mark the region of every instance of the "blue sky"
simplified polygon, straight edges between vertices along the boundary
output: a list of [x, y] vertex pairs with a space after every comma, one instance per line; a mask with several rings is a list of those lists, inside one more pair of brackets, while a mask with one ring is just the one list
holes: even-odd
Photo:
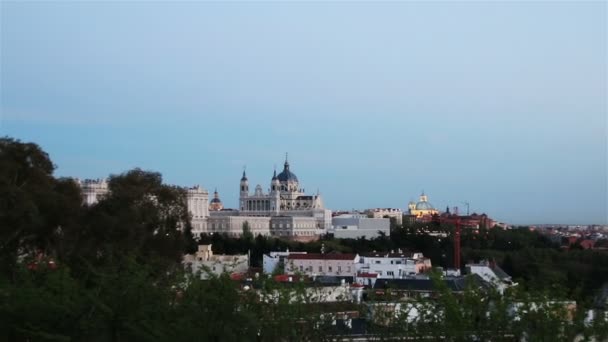
[[166, 182], [181, 185], [200, 184], [211, 191], [217, 187], [227, 207], [236, 207], [241, 170], [246, 164], [250, 182], [268, 188], [274, 165], [281, 168], [285, 152], [289, 152], [291, 165], [307, 192], [321, 191], [329, 208], [404, 207], [424, 190], [435, 207], [460, 206], [467, 200], [472, 209], [511, 223], [608, 223], [607, 138], [608, 47], [607, 4], [601, 1], [584, 3], [568, 2], [330, 2], [249, 2], [233, 3], [179, 2], [1, 2], [0, 134], [40, 143], [57, 165], [56, 175], [95, 178], [137, 167], [161, 172]]

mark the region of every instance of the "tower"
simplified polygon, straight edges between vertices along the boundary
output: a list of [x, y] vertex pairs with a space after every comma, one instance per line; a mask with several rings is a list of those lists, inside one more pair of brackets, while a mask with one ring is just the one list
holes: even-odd
[[240, 182], [240, 204], [241, 210], [245, 210], [245, 199], [249, 196], [249, 192], [248, 179], [247, 179], [245, 170], [243, 170], [243, 174], [241, 179]]
[[270, 205], [270, 209], [276, 214], [278, 214], [280, 207], [280, 187], [281, 185], [276, 173], [276, 168], [275, 168], [272, 179], [271, 178]]
[[285, 203], [289, 206], [293, 205], [293, 201], [299, 196], [299, 182], [297, 177], [290, 169], [290, 165], [287, 158], [287, 153], [286, 156], [283, 171], [277, 175], [278, 180], [280, 183], [280, 188], [283, 198], [289, 199], [289, 202]]

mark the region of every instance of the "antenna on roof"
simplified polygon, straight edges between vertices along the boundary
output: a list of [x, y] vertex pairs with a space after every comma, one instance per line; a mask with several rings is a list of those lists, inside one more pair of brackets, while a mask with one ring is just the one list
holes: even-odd
[[466, 206], [467, 210], [467, 217], [469, 214], [469, 206], [470, 206], [469, 202], [465, 202], [467, 201], [461, 203], [464, 204]]

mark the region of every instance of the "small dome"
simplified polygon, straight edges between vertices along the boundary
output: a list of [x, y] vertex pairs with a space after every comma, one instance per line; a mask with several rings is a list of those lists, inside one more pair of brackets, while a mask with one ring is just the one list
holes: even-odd
[[223, 209], [223, 205], [219, 197], [219, 195], [216, 188], [216, 190], [214, 192], [214, 198], [212, 199], [211, 200], [209, 204], [209, 210], [212, 211], [219, 211]]
[[434, 210], [433, 206], [428, 202], [424, 201], [423, 201], [416, 203], [415, 209], [418, 210]]

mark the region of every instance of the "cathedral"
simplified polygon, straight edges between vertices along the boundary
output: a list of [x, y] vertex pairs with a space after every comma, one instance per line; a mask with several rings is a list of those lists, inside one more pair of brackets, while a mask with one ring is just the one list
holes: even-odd
[[239, 185], [239, 201], [237, 209], [225, 209], [216, 190], [209, 206], [209, 215], [203, 220], [193, 220], [193, 232], [197, 235], [201, 233], [226, 233], [233, 236], [242, 234], [244, 225], [248, 227], [254, 235], [262, 235], [283, 237], [299, 240], [314, 240], [327, 231], [331, 226], [331, 211], [325, 208], [320, 194], [308, 195], [300, 187], [298, 177], [291, 171], [289, 162], [286, 157], [282, 171], [278, 175], [275, 169], [270, 182], [269, 192], [264, 192], [260, 184], [255, 186], [253, 193], [250, 192], [249, 181], [244, 170]]
[[301, 211], [309, 211], [315, 209], [323, 209], [323, 203], [319, 194], [313, 195], [305, 195], [303, 190], [299, 186], [299, 182], [297, 177], [294, 173], [290, 171], [290, 166], [286, 157], [283, 171], [277, 175], [275, 169], [270, 185], [270, 190], [267, 194], [263, 192], [261, 185], [256, 186], [253, 194], [249, 194], [249, 183], [244, 170], [240, 183], [240, 196], [239, 200], [241, 214], [248, 216], [268, 216], [289, 213], [296, 215]]

